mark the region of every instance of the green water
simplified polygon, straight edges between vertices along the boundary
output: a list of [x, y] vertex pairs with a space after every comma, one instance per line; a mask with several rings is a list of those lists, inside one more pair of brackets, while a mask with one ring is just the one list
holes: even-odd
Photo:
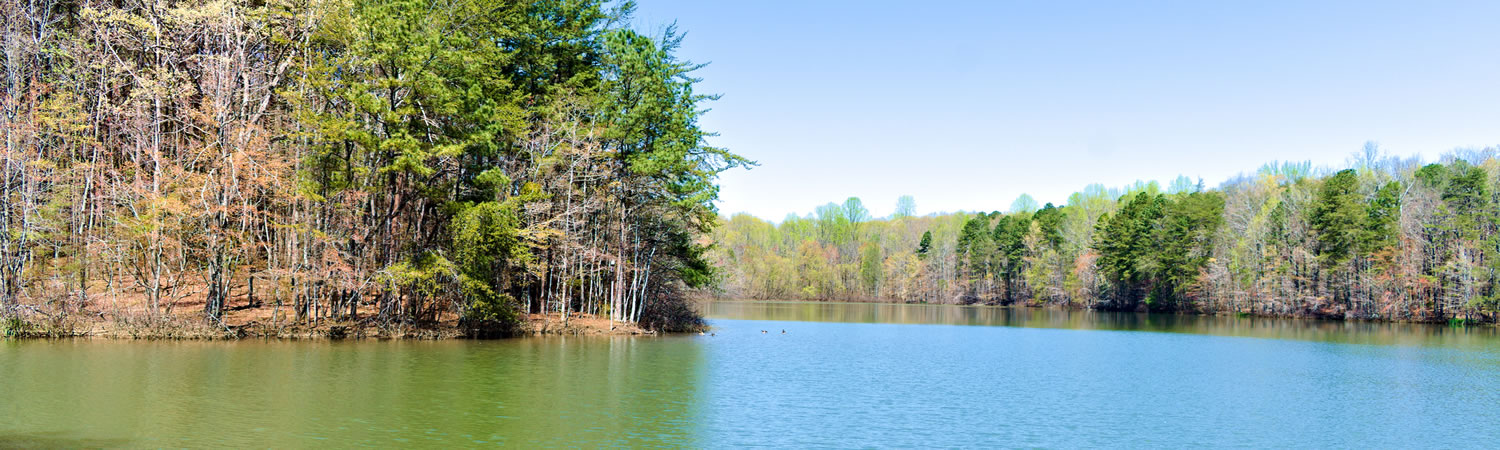
[[1500, 338], [1492, 328], [1460, 329], [1433, 326], [1171, 316], [953, 306], [724, 302], [705, 306], [717, 336], [513, 339], [498, 341], [398, 342], [145, 342], [78, 340], [0, 342], [0, 447], [383, 447], [562, 446], [595, 447], [827, 447], [912, 446], [1179, 447], [1495, 447], [1500, 441]]

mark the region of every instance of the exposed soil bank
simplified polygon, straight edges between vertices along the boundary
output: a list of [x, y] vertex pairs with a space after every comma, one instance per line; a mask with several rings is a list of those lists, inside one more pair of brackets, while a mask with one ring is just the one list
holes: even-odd
[[139, 315], [111, 314], [100, 312], [76, 312], [48, 311], [24, 305], [9, 308], [8, 314], [0, 317], [0, 337], [25, 338], [51, 338], [74, 337], [132, 339], [228, 340], [253, 338], [272, 339], [443, 339], [556, 335], [622, 336], [659, 334], [628, 322], [620, 322], [585, 314], [574, 313], [565, 318], [560, 314], [531, 314], [521, 320], [519, 330], [498, 334], [471, 330], [460, 325], [457, 316], [441, 317], [436, 321], [416, 323], [380, 322], [373, 314], [357, 320], [328, 319], [312, 322], [293, 322], [267, 307], [238, 309], [221, 324], [204, 323], [200, 314], [168, 315], [152, 318]]

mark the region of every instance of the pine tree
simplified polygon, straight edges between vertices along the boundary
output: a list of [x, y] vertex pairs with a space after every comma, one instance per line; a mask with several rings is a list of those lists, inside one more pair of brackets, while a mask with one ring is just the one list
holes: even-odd
[[1367, 215], [1357, 188], [1358, 179], [1354, 169], [1346, 169], [1324, 180], [1311, 216], [1311, 224], [1317, 235], [1319, 260], [1326, 267], [1340, 266], [1347, 262], [1358, 251]]

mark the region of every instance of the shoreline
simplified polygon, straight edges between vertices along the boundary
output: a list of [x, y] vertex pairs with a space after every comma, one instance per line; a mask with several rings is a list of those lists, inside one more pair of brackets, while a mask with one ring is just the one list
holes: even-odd
[[0, 319], [0, 339], [57, 339], [66, 338], [140, 340], [223, 340], [228, 341], [254, 339], [278, 340], [429, 340], [466, 339], [501, 339], [552, 336], [658, 336], [670, 334], [642, 328], [635, 323], [617, 322], [587, 314], [571, 313], [565, 323], [560, 314], [529, 314], [520, 321], [520, 328], [512, 332], [495, 334], [460, 327], [455, 319], [413, 324], [395, 322], [383, 323], [371, 318], [356, 321], [327, 319], [319, 323], [293, 323], [276, 325], [252, 321], [233, 325], [211, 325], [191, 317], [172, 317], [148, 321], [130, 317], [105, 318], [105, 314], [55, 316], [38, 312], [27, 317], [16, 315]]
[[979, 302], [963, 304], [956, 303], [905, 302], [875, 299], [833, 300], [726, 298], [703, 298], [699, 302], [745, 302], [799, 304], [853, 304], [876, 305], [921, 305], [1021, 309], [1043, 309], [1180, 316], [1217, 317], [1233, 317], [1298, 320], [1324, 322], [1369, 323], [1412, 324], [1464, 327], [1485, 327], [1500, 328], [1500, 317], [1480, 317], [1472, 319], [1456, 318], [1435, 320], [1431, 319], [1395, 319], [1348, 317], [1331, 314], [1266, 314], [1250, 312], [1226, 311], [1173, 311], [1121, 310], [1094, 308], [1077, 304], [994, 304]]
[[[234, 322], [228, 325], [209, 325], [193, 315], [168, 317], [146, 320], [138, 316], [90, 312], [70, 314], [47, 313], [31, 306], [13, 307], [12, 311], [30, 311], [0, 318], [0, 339], [49, 339], [72, 338], [130, 340], [172, 340], [227, 341], [256, 339], [267, 340], [411, 340], [500, 339], [554, 336], [660, 336], [693, 332], [664, 332], [642, 328], [633, 323], [612, 321], [592, 315], [574, 312], [564, 321], [560, 314], [527, 314], [520, 321], [520, 328], [508, 333], [491, 333], [461, 327], [454, 317], [423, 323], [380, 322], [372, 315], [358, 320], [324, 319], [311, 324], [291, 321], [281, 324], [253, 320]], [[1404, 324], [1470, 328], [1500, 328], [1500, 323], [1492, 320], [1443, 321], [1402, 319], [1377, 319], [1306, 314], [1268, 314], [1216, 311], [1118, 311], [1073, 304], [960, 304], [886, 301], [872, 299], [854, 300], [795, 300], [699, 297], [694, 304], [721, 303], [816, 304], [853, 304], [907, 306], [948, 306], [1026, 310], [1033, 309], [1144, 314], [1174, 316], [1274, 319], [1330, 323]], [[265, 307], [244, 309], [252, 312]]]

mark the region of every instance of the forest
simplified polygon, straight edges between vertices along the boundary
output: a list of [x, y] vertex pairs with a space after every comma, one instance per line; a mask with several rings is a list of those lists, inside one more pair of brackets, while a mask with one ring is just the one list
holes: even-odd
[[714, 287], [716, 295], [740, 298], [1060, 306], [1112, 310], [1464, 323], [1495, 322], [1500, 311], [1500, 159], [1495, 148], [1454, 150], [1433, 163], [1388, 155], [1370, 142], [1340, 169], [1316, 168], [1309, 162], [1276, 162], [1211, 187], [1182, 176], [1166, 185], [1142, 181], [1119, 189], [1093, 184], [1071, 195], [1063, 205], [1041, 204], [1024, 194], [1007, 211], [942, 213], [917, 216], [914, 198], [900, 197], [892, 217], [873, 218], [859, 198], [828, 204], [805, 216], [790, 215], [777, 224], [745, 214], [733, 215], [714, 234], [716, 246], [710, 254], [726, 271]]
[[702, 325], [683, 295], [712, 279], [703, 236], [716, 222], [717, 174], [753, 162], [710, 144], [698, 121], [714, 96], [695, 91], [697, 64], [675, 56], [681, 36], [672, 26], [649, 34], [631, 28], [632, 3], [574, 0], [498, 2], [467, 0], [3, 0], [0, 96], [0, 314], [11, 320], [85, 316], [132, 323], [191, 321], [223, 327], [227, 310], [263, 309], [275, 323], [422, 324], [453, 318], [470, 328], [503, 332], [517, 327], [523, 314], [589, 314], [666, 330]]

